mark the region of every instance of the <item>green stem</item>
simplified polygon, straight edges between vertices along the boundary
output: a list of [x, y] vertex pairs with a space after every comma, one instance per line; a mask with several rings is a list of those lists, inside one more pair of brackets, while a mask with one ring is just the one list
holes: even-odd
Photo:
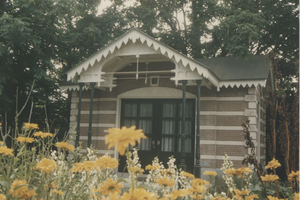
[[26, 160], [27, 162], [27, 143], [25, 143], [25, 157], [24, 155], [25, 159], [25, 181], [26, 179], [27, 165], [27, 164]]

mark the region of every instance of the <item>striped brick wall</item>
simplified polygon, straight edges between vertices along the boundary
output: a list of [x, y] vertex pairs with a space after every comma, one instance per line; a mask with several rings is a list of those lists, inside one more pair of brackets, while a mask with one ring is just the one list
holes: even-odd
[[[200, 142], [201, 146], [201, 164], [203, 168], [212, 169], [220, 168], [223, 161], [223, 157], [225, 153], [232, 159], [236, 167], [241, 167], [241, 161], [250, 151], [244, 144], [243, 130], [241, 124], [249, 118], [251, 127], [250, 132], [256, 146], [257, 146], [257, 137], [260, 137], [260, 157], [263, 162], [265, 159], [265, 124], [266, 124], [264, 99], [260, 88], [222, 88], [218, 93], [215, 87], [209, 89], [205, 87], [201, 87], [201, 99], [200, 122], [201, 138]], [[116, 152], [112, 149], [108, 150], [105, 144], [105, 136], [109, 127], [117, 127], [119, 124], [120, 99], [117, 97], [124, 92], [139, 88], [149, 87], [149, 81], [146, 85], [144, 80], [119, 81], [118, 86], [111, 91], [105, 90], [95, 89], [94, 96], [94, 103], [92, 129], [92, 143], [93, 147], [97, 148], [100, 155], [107, 153], [116, 156]], [[84, 150], [87, 145], [90, 102], [90, 90], [83, 91], [80, 130], [81, 134], [80, 139]], [[78, 91], [72, 92], [70, 132], [74, 132], [77, 124], [78, 102]], [[158, 86], [177, 89], [181, 90], [181, 86], [175, 86], [174, 82], [167, 79], [161, 79]], [[257, 107], [259, 99], [261, 103], [260, 106], [261, 114], [260, 125], [260, 135], [258, 135], [257, 126]], [[186, 91], [196, 95], [196, 86], [188, 86]]]

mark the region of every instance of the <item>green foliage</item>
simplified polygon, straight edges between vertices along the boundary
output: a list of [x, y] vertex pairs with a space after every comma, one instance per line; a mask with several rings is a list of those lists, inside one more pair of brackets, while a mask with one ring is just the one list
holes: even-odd
[[54, 129], [60, 128], [61, 133], [68, 131], [69, 111], [68, 101], [59, 89], [58, 82], [63, 80], [65, 71], [77, 64], [82, 60], [101, 48], [115, 37], [123, 33], [122, 28], [124, 24], [121, 15], [114, 15], [115, 8], [110, 8], [100, 16], [96, 16], [97, 8], [100, 0], [82, 0], [78, 1], [72, 0], [13, 0], [9, 1], [1, 1], [0, 16], [0, 61], [1, 65], [0, 70], [0, 120], [3, 124], [5, 120], [9, 123], [7, 127], [14, 127], [13, 120], [15, 113], [20, 111], [20, 105], [24, 105], [27, 96], [33, 80], [36, 80], [31, 98], [24, 110], [18, 118], [22, 121], [29, 121], [31, 102], [35, 105], [32, 111], [33, 121], [40, 124], [42, 129], [46, 129], [45, 122], [46, 118], [53, 119], [46, 123]]

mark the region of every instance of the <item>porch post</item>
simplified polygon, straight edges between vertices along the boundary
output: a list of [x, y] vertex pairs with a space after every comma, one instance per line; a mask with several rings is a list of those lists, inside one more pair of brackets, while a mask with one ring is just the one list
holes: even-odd
[[88, 138], [88, 146], [86, 147], [90, 148], [91, 144], [92, 130], [92, 124], [93, 108], [93, 100], [94, 86], [97, 84], [93, 82], [90, 83], [91, 88], [90, 107], [89, 123]]
[[78, 144], [80, 136], [80, 125], [81, 109], [81, 105], [82, 95], [82, 91], [84, 84], [85, 83], [79, 83], [79, 96], [78, 109], [77, 124], [77, 129], [75, 144], [75, 149], [78, 145]]
[[181, 132], [181, 151], [180, 155], [181, 159], [180, 164], [179, 163], [178, 167], [185, 171], [186, 170], [185, 155], [185, 138], [185, 114], [186, 100], [186, 96], [185, 96], [187, 80], [182, 80], [182, 89], [183, 93], [182, 102], [182, 109]]
[[202, 80], [200, 79], [198, 80], [196, 80], [197, 86], [197, 126], [196, 143], [196, 162], [194, 168], [194, 174], [196, 178], [201, 178], [201, 172], [200, 155], [200, 91]]

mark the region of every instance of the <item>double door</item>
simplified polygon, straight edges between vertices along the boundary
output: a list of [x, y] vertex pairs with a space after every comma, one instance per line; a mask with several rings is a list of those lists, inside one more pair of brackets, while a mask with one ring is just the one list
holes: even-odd
[[[143, 129], [143, 133], [147, 136], [147, 139], [142, 139], [140, 143], [137, 145], [139, 150], [138, 152], [142, 166], [144, 167], [152, 162], [154, 157], [158, 156], [160, 161], [166, 166], [170, 156], [175, 156], [177, 166], [180, 162], [181, 143], [182, 107], [182, 99], [123, 99], [121, 105], [121, 127], [125, 126], [130, 127], [134, 125], [139, 129]], [[195, 101], [191, 99], [186, 99], [185, 124], [185, 158], [187, 167], [187, 171], [192, 172], [193, 164], [195, 126]], [[124, 169], [126, 162], [125, 156], [120, 156], [120, 162], [119, 171], [125, 170]]]

